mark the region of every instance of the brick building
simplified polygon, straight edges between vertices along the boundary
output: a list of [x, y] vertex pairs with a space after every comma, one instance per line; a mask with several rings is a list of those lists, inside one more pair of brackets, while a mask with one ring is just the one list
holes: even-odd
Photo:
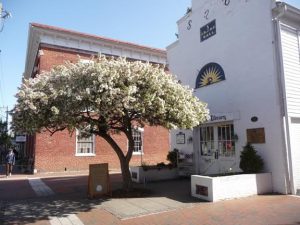
[[[148, 61], [152, 63], [166, 64], [166, 51], [159, 49], [151, 48], [135, 44], [82, 33], [72, 31], [50, 26], [32, 23], [29, 28], [29, 34], [24, 78], [33, 78], [41, 72], [50, 70], [54, 66], [63, 64], [67, 61], [74, 62], [78, 61], [80, 55], [80, 60], [89, 60], [92, 56], [96, 56], [101, 53], [105, 55], [126, 57], [131, 60], [135, 60]], [[109, 163], [110, 169], [119, 169], [119, 159], [108, 143], [100, 137], [82, 138], [78, 138], [76, 134], [70, 135], [67, 131], [55, 133], [53, 136], [46, 132], [36, 134], [27, 138], [26, 147], [26, 157], [33, 159], [33, 168], [35, 172], [47, 172], [87, 170], [90, 163]], [[139, 165], [143, 162], [149, 164], [155, 164], [166, 160], [166, 156], [169, 150], [169, 131], [161, 127], [154, 127], [147, 126], [135, 132], [135, 147], [131, 163], [131, 165]], [[126, 137], [122, 135], [115, 135], [114, 138], [125, 152], [128, 146]]]

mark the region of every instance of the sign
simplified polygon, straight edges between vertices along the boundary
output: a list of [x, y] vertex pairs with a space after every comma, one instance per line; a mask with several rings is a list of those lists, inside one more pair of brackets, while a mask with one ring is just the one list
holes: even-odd
[[254, 129], [247, 129], [247, 142], [251, 143], [252, 144], [258, 144], [265, 143], [265, 132], [264, 128], [256, 128]]
[[185, 144], [185, 134], [181, 132], [180, 131], [177, 135], [176, 133], [176, 144]]
[[196, 185], [196, 193], [197, 195], [208, 196], [208, 187], [200, 185]]
[[240, 119], [240, 113], [237, 111], [238, 112], [221, 113], [211, 113], [207, 118], [207, 122], [206, 120], [205, 124], [214, 123], [229, 121], [238, 120]]
[[213, 84], [221, 81], [225, 80], [225, 74], [223, 69], [219, 64], [212, 62], [207, 64], [200, 70], [200, 71], [197, 77], [196, 82], [195, 89], [199, 88]]
[[88, 187], [88, 195], [91, 199], [97, 197], [111, 193], [110, 186], [109, 176], [108, 167], [108, 163], [103, 163], [105, 164], [90, 164], [89, 167]]
[[24, 135], [20, 136], [16, 136], [16, 142], [26, 142], [26, 136]]
[[216, 34], [216, 20], [214, 20], [204, 26], [200, 28], [200, 34], [201, 42], [202, 42], [208, 39]]

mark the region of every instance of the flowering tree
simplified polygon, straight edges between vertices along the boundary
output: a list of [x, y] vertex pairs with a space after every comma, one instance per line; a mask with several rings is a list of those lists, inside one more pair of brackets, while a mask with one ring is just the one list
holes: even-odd
[[[131, 187], [131, 178], [129, 170], [129, 163], [132, 156], [134, 143], [132, 135], [134, 126], [153, 125], [158, 125], [168, 128], [191, 128], [197, 126], [206, 119], [207, 113], [206, 105], [193, 96], [192, 91], [180, 85], [172, 75], [168, 74], [159, 66], [137, 61], [130, 62], [123, 58], [114, 58], [108, 59], [101, 55], [99, 58], [88, 63], [79, 62], [75, 64], [70, 63], [55, 68], [50, 71], [39, 75], [35, 78], [24, 81], [17, 95], [17, 103], [12, 113], [13, 119], [12, 127], [17, 131], [31, 133], [39, 132], [45, 129], [53, 133], [67, 129], [70, 133], [78, 128], [88, 134], [95, 134], [106, 140], [111, 146], [119, 158], [123, 177], [123, 186], [126, 190]], [[111, 135], [117, 133], [125, 134], [128, 140], [128, 149], [121, 149]]]

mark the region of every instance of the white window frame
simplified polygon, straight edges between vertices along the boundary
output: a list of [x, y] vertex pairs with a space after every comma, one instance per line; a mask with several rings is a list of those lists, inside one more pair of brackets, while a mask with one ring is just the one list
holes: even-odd
[[76, 129], [76, 143], [75, 156], [96, 156], [95, 151], [95, 136], [93, 133], [92, 138], [92, 142], [91, 140], [92, 146], [92, 152], [88, 153], [82, 153], [78, 152], [79, 148], [78, 150], [78, 136], [80, 132], [80, 130]]
[[[200, 142], [200, 153], [201, 157], [215, 157], [215, 153], [218, 152], [218, 158], [221, 157], [227, 158], [230, 157], [236, 157], [236, 146], [234, 138], [234, 124], [232, 123], [219, 123], [217, 124], [209, 124], [201, 126], [199, 134], [200, 136], [206, 128], [206, 132], [209, 128], [210, 130], [210, 135], [212, 132], [213, 136], [214, 137], [204, 137], [201, 141], [201, 137], [199, 136]], [[208, 147], [205, 151], [204, 149], [204, 145]], [[226, 130], [227, 125], [228, 126], [230, 127]], [[232, 132], [231, 126], [232, 126], [233, 130]], [[223, 132], [224, 130], [225, 128], [225, 133]], [[227, 132], [228, 130], [229, 129], [229, 133]], [[222, 129], [223, 126], [223, 131]], [[224, 150], [225, 147], [225, 152]]]
[[[236, 146], [234, 138], [234, 127], [233, 123], [229, 123], [227, 124], [220, 124], [216, 126], [217, 128], [216, 127], [218, 134], [217, 133], [218, 145], [218, 150], [219, 156], [224, 157], [235, 157], [236, 153]], [[218, 136], [221, 134], [221, 138]], [[222, 149], [221, 147], [219, 146], [222, 146]], [[220, 134], [219, 133], [220, 130]]]
[[[210, 125], [206, 125], [208, 126], [201, 126], [200, 129], [200, 148], [201, 156], [212, 156], [214, 153], [215, 139], [214, 130], [214, 126]], [[202, 141], [201, 138], [201, 134], [202, 134], [205, 133], [205, 137], [202, 137]]]
[[[134, 132], [139, 133], [140, 135], [141, 146], [139, 147], [142, 148], [138, 151], [134, 151], [133, 149], [133, 155], [143, 155], [144, 153], [144, 129], [142, 128], [138, 128], [136, 129], [132, 129], [133, 131], [133, 140], [134, 138]], [[128, 147], [129, 149], [129, 145], [128, 143]]]

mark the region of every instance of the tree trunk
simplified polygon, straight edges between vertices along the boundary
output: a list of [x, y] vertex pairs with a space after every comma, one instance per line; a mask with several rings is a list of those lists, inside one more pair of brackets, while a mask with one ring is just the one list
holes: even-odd
[[123, 189], [127, 191], [129, 191], [132, 187], [132, 181], [130, 172], [129, 168], [129, 164], [132, 154], [133, 145], [133, 141], [132, 137], [129, 141], [129, 146], [131, 146], [131, 149], [130, 147], [126, 156], [125, 156], [122, 150], [109, 134], [105, 133], [100, 133], [99, 135], [105, 139], [111, 146], [116, 153], [119, 159], [120, 163], [123, 181]]
[[127, 191], [129, 191], [132, 187], [132, 181], [130, 172], [129, 167], [129, 163], [124, 156], [122, 159], [120, 159], [121, 168], [123, 181], [123, 189]]

